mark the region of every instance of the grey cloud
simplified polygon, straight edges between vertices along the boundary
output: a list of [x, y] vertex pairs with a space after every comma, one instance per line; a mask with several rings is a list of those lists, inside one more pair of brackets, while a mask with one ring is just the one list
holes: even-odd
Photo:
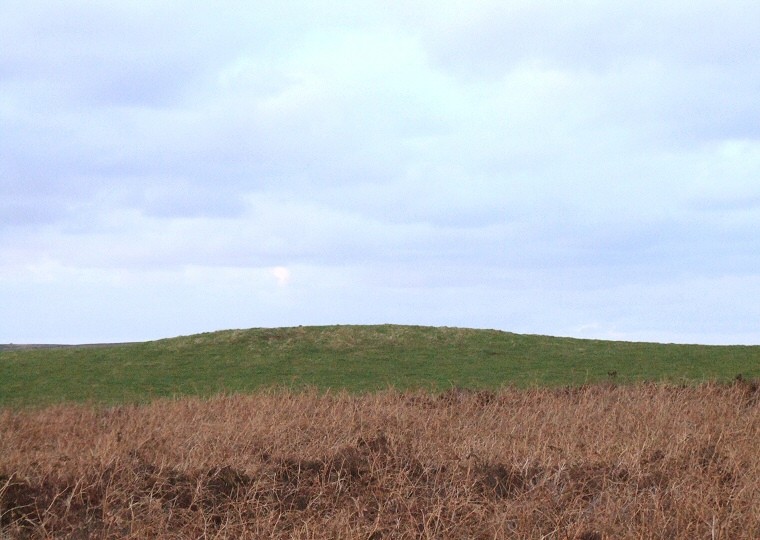
[[34, 227], [53, 223], [62, 219], [67, 213], [66, 209], [62, 207], [53, 200], [42, 201], [38, 197], [33, 200], [16, 198], [6, 196], [0, 203], [0, 229], [6, 229], [20, 227]]
[[760, 210], [760, 185], [757, 194], [737, 195], [731, 194], [720, 196], [704, 197], [693, 200], [691, 205], [697, 212], [723, 213], [735, 211], [756, 211]]
[[[549, 3], [511, 4], [488, 4], [473, 17], [465, 17], [442, 32], [426, 37], [436, 66], [458, 74], [464, 80], [487, 80], [494, 84], [528, 65], [562, 71], [597, 83], [581, 92], [597, 101], [586, 120], [591, 123], [616, 116], [625, 130], [640, 126], [648, 136], [660, 134], [656, 142], [668, 141], [670, 145], [698, 144], [730, 137], [758, 137], [760, 103], [756, 98], [760, 63], [754, 51], [760, 49], [760, 9], [753, 4], [705, 2], [681, 4], [618, 3], [605, 5], [565, 6]], [[552, 99], [561, 100], [574, 97], [558, 94]], [[577, 113], [579, 102], [568, 106]]]
[[203, 187], [192, 185], [184, 185], [180, 182], [160, 185], [149, 185], [143, 192], [137, 202], [137, 207], [148, 217], [172, 218], [216, 217], [228, 219], [241, 216], [245, 211], [245, 202], [238, 197], [219, 189], [215, 189], [213, 182]]
[[609, 71], [625, 64], [649, 59], [674, 64], [733, 66], [756, 62], [760, 8], [748, 2], [723, 3], [719, 2], [675, 3], [626, 2], [611, 4], [560, 5], [552, 2], [512, 3], [486, 2], [473, 9], [474, 16], [457, 18], [426, 35], [437, 62], [463, 73], [488, 77], [501, 77], [518, 63], [539, 60], [581, 71], [590, 70]]

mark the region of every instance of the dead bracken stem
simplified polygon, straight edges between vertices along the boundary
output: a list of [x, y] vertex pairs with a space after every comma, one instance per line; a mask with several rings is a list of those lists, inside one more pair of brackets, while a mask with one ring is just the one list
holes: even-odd
[[647, 383], [634, 386], [602, 384], [552, 389], [477, 391], [455, 388], [438, 395], [420, 391], [354, 395], [343, 392], [265, 392], [208, 399], [186, 398], [112, 407], [61, 405], [40, 410], [0, 410], [0, 538], [410, 538], [550, 538], [595, 540], [619, 538], [722, 539], [760, 538], [760, 409], [757, 383], [738, 378], [731, 384], [707, 383], [694, 387]]

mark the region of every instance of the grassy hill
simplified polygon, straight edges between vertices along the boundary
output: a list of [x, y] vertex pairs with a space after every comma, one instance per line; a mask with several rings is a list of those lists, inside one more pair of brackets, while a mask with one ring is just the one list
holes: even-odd
[[516, 334], [493, 330], [385, 325], [373, 326], [333, 326], [221, 331], [135, 344], [31, 349], [0, 349], [0, 405], [41, 405], [64, 401], [91, 401], [108, 403], [149, 400], [154, 397], [178, 395], [209, 395], [222, 392], [247, 392], [270, 386], [341, 388], [359, 392], [385, 389], [470, 387], [495, 388], [507, 384], [520, 386], [543, 385], [575, 385], [607, 379], [614, 371], [618, 382], [649, 380], [696, 382], [708, 379], [728, 380], [741, 373], [745, 378], [760, 377], [760, 346], [704, 346], [603, 341]]

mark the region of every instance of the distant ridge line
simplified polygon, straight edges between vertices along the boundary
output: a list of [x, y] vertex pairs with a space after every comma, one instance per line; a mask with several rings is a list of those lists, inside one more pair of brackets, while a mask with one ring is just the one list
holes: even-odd
[[120, 346], [136, 344], [142, 342], [120, 342], [116, 343], [103, 343], [81, 344], [4, 344], [0, 344], [0, 351], [13, 350], [46, 349], [82, 348], [108, 347], [115, 346]]

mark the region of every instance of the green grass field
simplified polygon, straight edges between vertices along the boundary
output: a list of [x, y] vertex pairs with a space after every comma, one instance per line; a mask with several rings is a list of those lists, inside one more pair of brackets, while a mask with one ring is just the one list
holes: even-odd
[[708, 380], [730, 380], [740, 373], [746, 378], [760, 377], [760, 346], [702, 346], [602, 341], [515, 334], [501, 331], [452, 328], [383, 325], [377, 326], [334, 326], [222, 331], [128, 345], [0, 351], [0, 406], [42, 405], [65, 401], [89, 401], [107, 403], [142, 401], [164, 396], [248, 392], [264, 387], [280, 386], [369, 391], [393, 388], [447, 389], [451, 387], [497, 388], [503, 385], [577, 385], [609, 379], [609, 372], [617, 372], [616, 381], [622, 383], [646, 380], [664, 380], [687, 383]]

